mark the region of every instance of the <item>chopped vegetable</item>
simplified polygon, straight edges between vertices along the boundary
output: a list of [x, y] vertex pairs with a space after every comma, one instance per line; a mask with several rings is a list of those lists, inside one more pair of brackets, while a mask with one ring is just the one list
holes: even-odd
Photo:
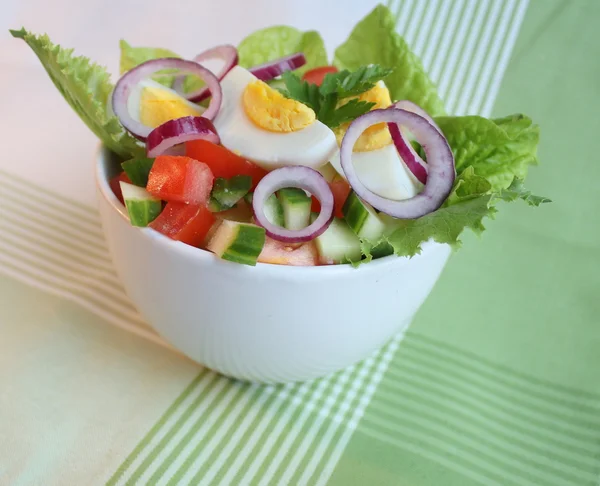
[[192, 205], [179, 202], [168, 202], [161, 214], [148, 226], [170, 238], [197, 247], [202, 246], [209, 231], [217, 219], [205, 206], [199, 205]]
[[110, 178], [109, 185], [112, 191], [121, 203], [124, 204], [124, 201], [121, 189], [120, 182], [133, 183], [124, 171], [119, 174], [111, 179]]
[[281, 265], [300, 266], [314, 266], [319, 265], [319, 254], [316, 246], [314, 242], [308, 242], [303, 244], [298, 247], [293, 247], [281, 242], [266, 237], [265, 244], [257, 262]]
[[152, 194], [162, 200], [204, 205], [208, 204], [209, 197], [212, 189], [214, 177], [210, 169], [206, 164], [185, 156], [162, 156], [157, 157], [150, 172], [146, 189]]
[[320, 86], [322, 83], [326, 75], [330, 73], [335, 73], [339, 70], [334, 66], [323, 66], [316, 68], [312, 69], [304, 73], [302, 80], [315, 85]]
[[283, 188], [278, 193], [279, 200], [283, 209], [284, 219], [284, 227], [291, 230], [299, 230], [308, 226], [311, 212], [311, 197], [306, 194], [302, 189], [294, 188]]
[[[344, 178], [338, 177], [328, 184], [334, 197], [334, 217], [343, 218], [343, 206], [351, 190], [350, 186]], [[311, 210], [313, 212], [320, 212], [320, 203], [313, 195], [313, 202]]]
[[237, 222], [224, 220], [218, 227], [208, 243], [207, 248], [221, 258], [234, 262], [249, 265], [256, 265], [259, 256], [265, 244], [265, 232], [264, 228], [251, 224]]
[[252, 188], [256, 187], [259, 181], [267, 174], [266, 170], [221, 146], [209, 142], [204, 140], [195, 140], [185, 144], [186, 155], [204, 163], [210, 168], [215, 177], [222, 177], [228, 179], [237, 175], [249, 175], [252, 179]]
[[[316, 244], [320, 257], [320, 264], [337, 264], [361, 260], [361, 243], [357, 235], [353, 232], [345, 221], [339, 218], [334, 218], [328, 229], [314, 240]], [[317, 216], [314, 212], [310, 218], [314, 221]]]
[[160, 213], [162, 209], [162, 201], [154, 197], [144, 189], [135, 185], [124, 182], [120, 182], [121, 189], [125, 205], [127, 209], [130, 221], [133, 226], [144, 227], [153, 221]]
[[260, 80], [264, 81], [268, 81], [278, 77], [285, 72], [294, 70], [306, 64], [306, 59], [303, 53], [299, 52], [282, 58], [267, 62], [257, 66], [252, 67], [249, 71]]
[[373, 208], [367, 203], [361, 200], [355, 192], [351, 191], [343, 207], [344, 218], [348, 225], [359, 238], [367, 238], [373, 240], [380, 238], [383, 234], [385, 230], [385, 224], [380, 218]]

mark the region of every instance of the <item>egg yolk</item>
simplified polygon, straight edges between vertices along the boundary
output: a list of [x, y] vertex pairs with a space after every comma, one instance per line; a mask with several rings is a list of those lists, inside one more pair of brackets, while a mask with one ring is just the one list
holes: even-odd
[[256, 80], [246, 86], [242, 99], [245, 112], [252, 122], [259, 127], [272, 132], [288, 133], [303, 129], [315, 122], [316, 116], [314, 110], [299, 102], [285, 97], [280, 93], [262, 81]]
[[[392, 143], [392, 139], [386, 123], [379, 123], [372, 126], [365, 130], [358, 139], [354, 146], [353, 152], [363, 152], [375, 150], [382, 148]], [[356, 97], [344, 99], [344, 104], [353, 98], [362, 101], [376, 103], [371, 109], [385, 109], [392, 105], [392, 103], [389, 91], [385, 86], [378, 84], [371, 89]], [[350, 123], [346, 123], [335, 129], [338, 145], [340, 145]]]
[[202, 112], [200, 107], [196, 107], [180, 96], [167, 90], [154, 87], [145, 87], [141, 93], [140, 102], [140, 122], [148, 126], [155, 128], [170, 120], [187, 116], [201, 116]]

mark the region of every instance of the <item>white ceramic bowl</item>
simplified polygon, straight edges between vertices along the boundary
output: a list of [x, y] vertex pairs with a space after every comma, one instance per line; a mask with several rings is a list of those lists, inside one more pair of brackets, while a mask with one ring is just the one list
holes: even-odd
[[323, 376], [346, 367], [369, 356], [398, 332], [406, 328], [437, 280], [451, 251], [448, 246], [430, 242], [424, 245], [422, 254], [411, 259], [392, 256], [373, 261], [356, 269], [348, 265], [313, 267], [293, 267], [264, 264], [251, 267], [224, 261], [209, 252], [174, 241], [148, 228], [134, 228], [129, 223], [126, 211], [110, 190], [108, 180], [119, 168], [107, 151], [101, 149], [97, 162], [96, 174], [102, 224], [114, 262], [128, 294], [146, 321], [172, 345], [194, 360], [219, 372], [239, 379], [270, 383], [307, 380]]

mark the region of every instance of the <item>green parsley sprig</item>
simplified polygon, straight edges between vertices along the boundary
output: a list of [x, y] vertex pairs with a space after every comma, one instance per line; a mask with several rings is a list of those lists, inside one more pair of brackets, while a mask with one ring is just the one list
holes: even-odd
[[372, 109], [376, 104], [359, 100], [355, 98], [349, 100], [343, 104], [338, 104], [341, 100], [359, 95], [373, 88], [376, 83], [392, 73], [392, 69], [384, 68], [378, 65], [362, 66], [353, 72], [346, 70], [335, 73], [328, 73], [325, 77], [321, 86], [304, 81], [296, 74], [290, 71], [283, 73], [282, 78], [287, 89], [281, 91], [285, 96], [305, 104], [315, 111], [317, 118], [323, 123], [331, 128], [336, 128], [344, 123], [349, 122]]

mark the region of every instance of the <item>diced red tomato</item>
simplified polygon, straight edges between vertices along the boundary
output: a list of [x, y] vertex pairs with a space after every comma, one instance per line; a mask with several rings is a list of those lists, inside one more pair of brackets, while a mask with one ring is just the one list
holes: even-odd
[[238, 175], [249, 175], [252, 179], [252, 188], [254, 189], [258, 183], [267, 173], [267, 171], [255, 164], [223, 147], [204, 140], [194, 140], [186, 143], [186, 155], [204, 163], [211, 169], [215, 177], [229, 178]]
[[181, 241], [190, 245], [197, 247], [202, 245], [211, 227], [215, 223], [216, 219], [212, 212], [206, 206], [200, 205], [194, 205], [178, 202], [169, 202], [157, 218], [151, 222], [149, 226], [159, 232], [175, 240]]
[[303, 75], [302, 79], [310, 83], [315, 84], [319, 86], [321, 85], [323, 81], [325, 76], [329, 73], [335, 73], [339, 70], [334, 66], [322, 66], [308, 71]]
[[281, 242], [275, 240], [266, 236], [265, 244], [257, 262], [283, 265], [300, 266], [314, 266], [319, 264], [319, 255], [315, 243], [311, 241], [303, 244], [296, 248], [291, 247]]
[[[351, 189], [348, 183], [343, 178], [339, 178], [329, 183], [334, 199], [334, 213], [335, 217], [343, 218], [342, 209]], [[320, 203], [313, 195], [311, 211], [316, 212], [320, 212]]]
[[121, 182], [131, 183], [131, 181], [124, 171], [118, 175], [109, 180], [109, 185], [112, 191], [122, 204], [124, 204], [124, 200], [122, 194], [120, 183]]
[[212, 189], [214, 178], [211, 170], [207, 165], [192, 158], [183, 156], [173, 156], [163, 155], [156, 158], [149, 174], [147, 189], [151, 194], [161, 199], [171, 202], [182, 202], [199, 205], [206, 205]]

